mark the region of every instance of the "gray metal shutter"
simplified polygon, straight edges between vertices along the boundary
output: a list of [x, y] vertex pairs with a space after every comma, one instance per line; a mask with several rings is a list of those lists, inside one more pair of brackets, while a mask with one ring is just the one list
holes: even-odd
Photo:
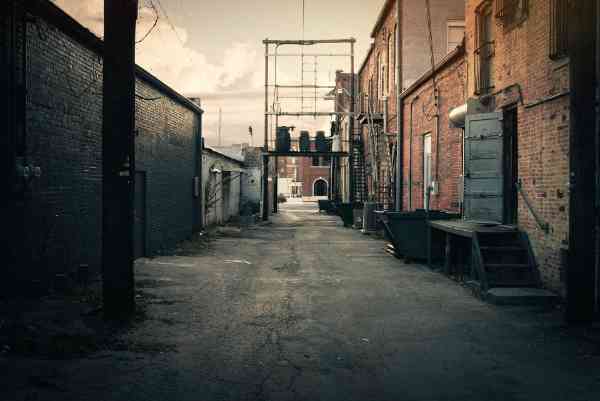
[[502, 124], [502, 113], [487, 113], [467, 116], [465, 124], [465, 150], [464, 161], [465, 165], [464, 188], [464, 211], [465, 219], [486, 222], [502, 223], [503, 217], [503, 147]]

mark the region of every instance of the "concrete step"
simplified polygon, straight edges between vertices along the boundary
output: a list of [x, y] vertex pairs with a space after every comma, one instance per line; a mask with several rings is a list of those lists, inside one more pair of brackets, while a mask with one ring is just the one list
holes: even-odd
[[558, 302], [559, 298], [556, 294], [544, 289], [528, 287], [499, 287], [490, 289], [482, 295], [487, 302], [497, 305], [548, 305]]

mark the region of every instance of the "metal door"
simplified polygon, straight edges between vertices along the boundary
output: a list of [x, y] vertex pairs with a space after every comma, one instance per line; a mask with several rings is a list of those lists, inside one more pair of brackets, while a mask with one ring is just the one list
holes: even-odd
[[135, 176], [134, 214], [134, 258], [136, 259], [145, 256], [146, 244], [146, 172], [136, 171]]
[[487, 113], [467, 116], [465, 124], [464, 197], [464, 211], [465, 219], [486, 222], [503, 223], [503, 148], [502, 113]]

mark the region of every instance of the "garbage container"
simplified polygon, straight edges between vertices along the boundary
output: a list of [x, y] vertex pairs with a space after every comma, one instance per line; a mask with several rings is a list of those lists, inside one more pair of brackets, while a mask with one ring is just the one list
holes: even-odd
[[[384, 214], [387, 218], [387, 230], [395, 247], [395, 253], [409, 259], [423, 260], [427, 259], [427, 243], [428, 221], [433, 220], [444, 220], [459, 219], [460, 215], [456, 213], [452, 213], [436, 210], [432, 210], [416, 209], [418, 210], [407, 212], [390, 212], [386, 211]], [[431, 250], [434, 258], [438, 258], [442, 256], [443, 248], [437, 247]]]
[[343, 221], [344, 227], [352, 227], [354, 218], [354, 214], [353, 207], [352, 203], [345, 202], [341, 203], [340, 202], [338, 209], [338, 213]]

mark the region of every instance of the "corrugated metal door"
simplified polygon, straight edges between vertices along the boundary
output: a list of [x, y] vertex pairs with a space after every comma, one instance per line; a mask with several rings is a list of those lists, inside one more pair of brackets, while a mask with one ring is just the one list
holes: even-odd
[[466, 219], [487, 222], [503, 223], [503, 158], [502, 113], [487, 113], [467, 116], [465, 124], [465, 141], [464, 214]]

